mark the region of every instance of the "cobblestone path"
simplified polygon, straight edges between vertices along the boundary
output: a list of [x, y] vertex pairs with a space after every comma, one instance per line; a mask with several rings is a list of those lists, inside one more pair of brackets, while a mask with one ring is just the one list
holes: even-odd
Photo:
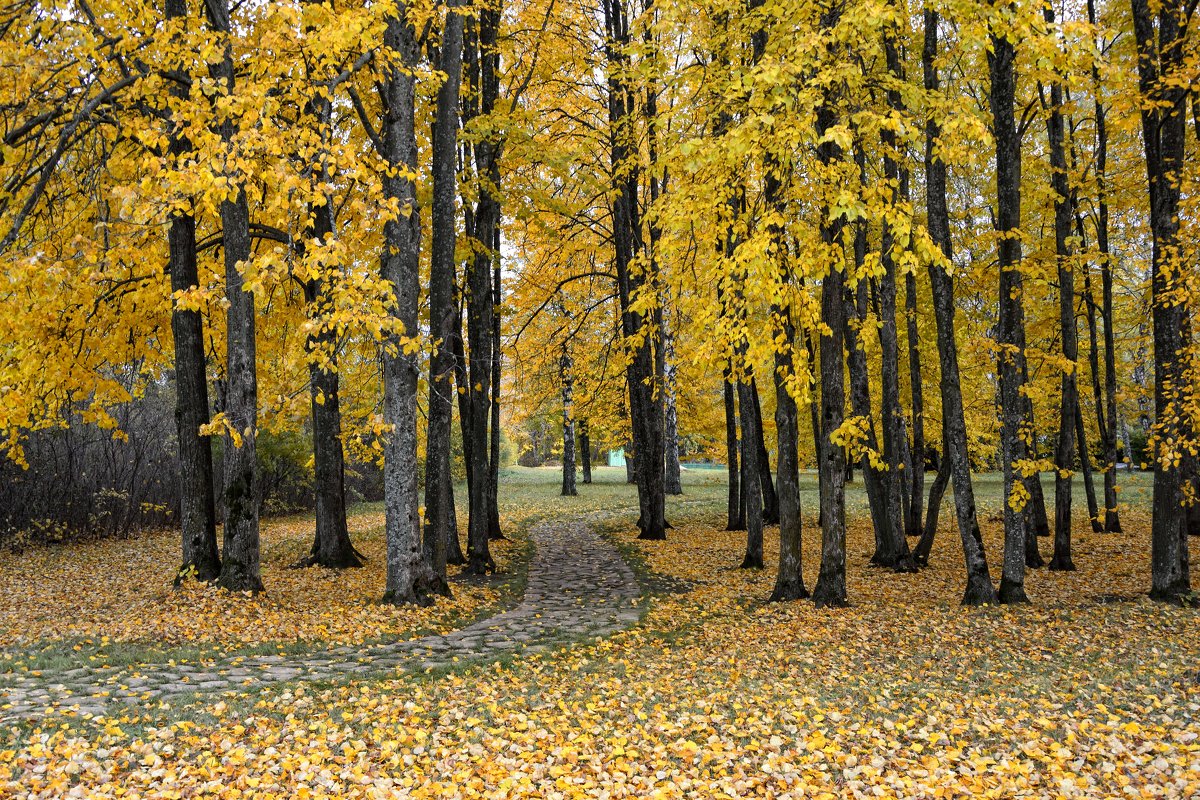
[[157, 664], [118, 668], [81, 667], [56, 673], [26, 674], [0, 673], [0, 723], [36, 718], [52, 712], [73, 711], [78, 714], [110, 715], [124, 707], [153, 705], [206, 692], [242, 691], [289, 681], [325, 682], [376, 674], [416, 671], [470, 661], [481, 661], [517, 651], [540, 651], [562, 641], [605, 636], [634, 624], [640, 616], [637, 600], [641, 593], [634, 574], [615, 548], [581, 521], [556, 521], [538, 524], [530, 531], [535, 548], [523, 601], [516, 607], [448, 634], [366, 647], [344, 647], [305, 654], [237, 657], [203, 666]]

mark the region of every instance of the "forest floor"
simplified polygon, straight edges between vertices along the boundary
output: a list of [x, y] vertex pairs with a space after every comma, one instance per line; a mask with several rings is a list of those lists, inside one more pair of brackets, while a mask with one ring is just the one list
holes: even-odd
[[[504, 574], [490, 585], [455, 582], [455, 599], [424, 610], [396, 611], [373, 603], [383, 593], [379, 508], [356, 510], [354, 541], [371, 559], [368, 567], [342, 575], [284, 569], [300, 556], [311, 535], [304, 518], [272, 522], [264, 538], [266, 597], [230, 597], [199, 589], [176, 593], [169, 588], [177, 544], [170, 534], [9, 555], [0, 571], [0, 691], [17, 677], [109, 660], [143, 671], [166, 655], [178, 664], [207, 664], [268, 651], [286, 661], [462, 628], [516, 603], [528, 584], [525, 573], [532, 542], [568, 541], [563, 557], [598, 546], [580, 530], [599, 531], [625, 554], [641, 582], [640, 621], [629, 613], [601, 630], [581, 628], [536, 651], [513, 650], [424, 670], [303, 680], [161, 699], [95, 714], [60, 711], [0, 727], [0, 797], [716, 797], [1155, 796], [1189, 798], [1200, 795], [1200, 611], [1155, 605], [1143, 596], [1150, 580], [1146, 477], [1123, 474], [1125, 534], [1093, 534], [1078, 512], [1074, 573], [1030, 572], [1028, 607], [963, 609], [961, 553], [950, 506], [945, 507], [930, 567], [919, 574], [896, 574], [867, 566], [873, 540], [859, 483], [851, 491], [848, 554], [850, 609], [818, 611], [810, 603], [765, 604], [774, 581], [776, 532], [768, 528], [765, 571], [739, 571], [745, 534], [724, 532], [723, 472], [689, 470], [683, 497], [670, 499], [667, 542], [638, 542], [632, 524], [636, 496], [615, 470], [603, 469], [578, 498], [558, 498], [554, 470], [512, 470], [502, 488], [506, 527], [515, 535], [498, 549]], [[1001, 540], [997, 480], [979, 476], [980, 513], [994, 577], [998, 577]], [[819, 536], [809, 515], [805, 527], [805, 573], [811, 589], [819, 557]], [[815, 482], [805, 475], [803, 511], [815, 508]], [[622, 567], [600, 557], [598, 571], [616, 574]]]

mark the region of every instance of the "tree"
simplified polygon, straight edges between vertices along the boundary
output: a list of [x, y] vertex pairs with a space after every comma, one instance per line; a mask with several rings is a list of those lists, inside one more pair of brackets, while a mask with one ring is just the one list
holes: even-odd
[[384, 423], [390, 427], [384, 449], [385, 502], [387, 553], [387, 571], [384, 603], [428, 605], [439, 588], [438, 580], [422, 556], [417, 471], [417, 395], [419, 370], [418, 305], [420, 279], [420, 219], [415, 180], [418, 165], [415, 123], [415, 70], [418, 54], [416, 36], [405, 4], [398, 4], [394, 12], [386, 16], [379, 84], [383, 113], [379, 136], [373, 139], [382, 162], [381, 179], [384, 198], [396, 206], [384, 223], [381, 269], [383, 279], [392, 286], [394, 301], [391, 312], [396, 322], [383, 346]]
[[[261, 591], [259, 540], [259, 496], [256, 448], [258, 401], [254, 293], [246, 284], [244, 272], [250, 261], [249, 211], [244, 186], [247, 176], [227, 167], [222, 177], [231, 188], [220, 204], [227, 302], [227, 358], [225, 402], [227, 433], [224, 452], [223, 485], [225, 512], [222, 564], [216, 584], [233, 591]], [[210, 65], [210, 71], [219, 88], [220, 97], [233, 99], [237, 90], [231, 39], [233, 32], [227, 0], [209, 0], [205, 5], [210, 28], [217, 34], [222, 59]], [[233, 103], [213, 114], [228, 161], [236, 163], [235, 142], [238, 126]]]
[[[947, 464], [953, 485], [957, 523], [962, 544], [967, 579], [962, 601], [964, 605], [980, 605], [996, 603], [997, 597], [991, 580], [976, 512], [970, 466], [956, 336], [953, 280], [946, 267], [953, 262], [953, 249], [947, 199], [947, 174], [942, 130], [936, 114], [932, 113], [926, 118], [924, 167], [926, 186], [927, 225], [932, 245], [928, 269], [937, 330], [939, 356], [941, 364], [940, 380], [943, 420], [944, 460]], [[924, 11], [924, 39], [922, 53], [924, 91], [937, 101], [940, 90], [940, 78], [936, 61], [939, 49], [939, 15], [926, 4]]]
[[1184, 295], [1184, 265], [1180, 262], [1179, 179], [1184, 164], [1187, 85], [1179, 80], [1186, 59], [1184, 41], [1195, 5], [1172, 2], [1154, 8], [1145, 0], [1132, 0], [1133, 25], [1137, 49], [1142, 134], [1149, 191], [1150, 227], [1152, 236], [1151, 289], [1154, 364], [1154, 483], [1152, 505], [1151, 597], [1162, 602], [1184, 603], [1191, 593], [1185, 505], [1190, 499], [1192, 459], [1181, 458], [1181, 444], [1195, 435], [1186, 424], [1184, 387], [1188, 385], [1189, 314]]
[[1025, 401], [1020, 392], [1023, 377], [1024, 321], [1020, 235], [1020, 140], [1015, 121], [1016, 49], [1013, 38], [1016, 34], [999, 15], [1004, 6], [995, 1], [992, 7], [988, 61], [991, 81], [989, 100], [992, 113], [995, 144], [999, 286], [999, 318], [997, 338], [1002, 427], [1001, 446], [1004, 481], [1004, 566], [998, 600], [1003, 603], [1029, 602], [1024, 587], [1024, 572], [1026, 564], [1026, 519], [1023, 510], [1030, 497], [1022, 480], [1030, 468], [1023, 425], [1026, 419]]
[[[171, 322], [175, 361], [176, 419], [180, 466], [180, 522], [182, 534], [182, 564], [177, 574], [176, 583], [189, 574], [202, 581], [212, 581], [221, 573], [217, 541], [212, 454], [208, 437], [200, 432], [210, 422], [203, 320], [200, 309], [186, 307], [181, 297], [199, 287], [195, 219], [189, 208], [191, 199], [185, 198], [180, 207], [170, 213], [168, 225], [169, 270], [172, 290], [179, 297], [172, 306]], [[176, 164], [192, 151], [192, 144], [182, 132], [183, 119], [170, 119], [168, 123], [168, 152]], [[166, 0], [165, 19], [186, 27], [188, 16], [187, 0]], [[183, 100], [187, 94], [186, 86], [176, 83], [171, 86], [171, 97]]]
[[[437, 591], [448, 595], [450, 591], [446, 578], [448, 539], [459, 535], [452, 523], [453, 500], [450, 467], [450, 436], [455, 393], [453, 381], [455, 362], [453, 345], [460, 328], [454, 300], [456, 227], [455, 200], [457, 184], [456, 158], [463, 30], [464, 21], [455, 4], [447, 7], [441, 38], [438, 68], [445, 77], [439, 87], [431, 137], [433, 194], [431, 208], [433, 230], [430, 254], [429, 313], [434, 348], [429, 361], [429, 396], [425, 474], [425, 495], [426, 517], [424, 536], [425, 553], [438, 582]], [[486, 537], [482, 551], [468, 550], [469, 571], [479, 574], [495, 567], [486, 549]], [[480, 447], [480, 441], [473, 435], [471, 447]], [[485, 438], [478, 455], [486, 454]], [[478, 492], [483, 488], [480, 480], [475, 484]]]

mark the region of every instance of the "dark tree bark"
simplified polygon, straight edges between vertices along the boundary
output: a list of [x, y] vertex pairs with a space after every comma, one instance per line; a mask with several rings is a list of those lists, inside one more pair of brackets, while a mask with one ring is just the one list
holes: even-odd
[[[811, 331], [805, 328], [803, 334], [807, 361], [812, 377], [812, 384], [810, 388], [810, 398], [809, 409], [810, 423], [814, 445], [814, 459], [817, 470], [819, 487], [822, 473], [820, 469], [822, 445], [821, 430], [820, 395], [817, 384], [818, 378], [818, 365], [815, 342]], [[818, 526], [823, 527], [823, 507], [819, 505], [818, 512]]]
[[[456, 291], [455, 330], [451, 345], [454, 357], [454, 375], [465, 472], [469, 495], [471, 483], [476, 479], [474, 472], [475, 463], [472, 450], [473, 442], [471, 434], [472, 412], [469, 396], [469, 382], [468, 365], [462, 332], [463, 294], [461, 290]], [[466, 565], [466, 557], [462, 549], [458, 533], [457, 510], [453, 496], [453, 483], [451, 483], [449, 509], [450, 520], [449, 529], [452, 533], [446, 540], [446, 561], [448, 565]], [[473, 217], [467, 211], [465, 227], [468, 233], [473, 230]], [[431, 542], [427, 540], [424, 545], [427, 558], [429, 558]]]
[[[888, 519], [892, 521], [884, 530], [887, 535], [872, 558], [872, 563], [906, 572], [914, 569], [903, 526], [907, 516], [904, 512], [904, 499], [907, 495], [905, 464], [901, 449], [907, 438], [904, 429], [904, 414], [900, 400], [898, 335], [896, 317], [896, 244], [894, 229], [886, 220], [882, 227], [881, 256], [883, 274], [880, 285], [881, 404], [883, 455], [889, 471], [883, 476], [887, 487], [886, 498]], [[888, 127], [881, 133], [884, 156], [884, 175], [888, 185], [898, 187], [903, 184], [896, 132]], [[897, 81], [903, 77], [900, 56], [893, 29], [890, 25], [885, 32], [884, 45], [888, 71]], [[887, 96], [888, 105], [896, 115], [904, 110], [898, 89], [889, 89]], [[901, 201], [902, 197], [892, 197], [893, 202]]]
[[[743, 466], [743, 497], [747, 535], [747, 547], [741, 568], [763, 568], [763, 490], [760, 485], [761, 474], [759, 466], [760, 453], [756, 444], [760, 434], [758, 414], [743, 412], [740, 416]], [[741, 363], [738, 384], [739, 405], [743, 409], [753, 409], [755, 389], [752, 378], [744, 373], [750, 368], [746, 361], [746, 343], [741, 341], [738, 346], [737, 356]]]
[[766, 525], [779, 524], [779, 501], [774, 485], [770, 465], [769, 453], [766, 447], [760, 396], [758, 390], [756, 381], [751, 377], [751, 394], [753, 401], [753, 411], [757, 433], [757, 459], [759, 478], [763, 499], [763, 520]]
[[624, 339], [633, 350], [627, 368], [633, 448], [637, 459], [637, 480], [639, 500], [639, 538], [659, 541], [666, 538], [665, 495], [662, 465], [665, 457], [664, 432], [661, 393], [656, 385], [656, 350], [661, 346], [660, 329], [647, 323], [646, 315], [634, 308], [634, 300], [656, 290], [656, 275], [650, 270], [635, 271], [630, 268], [635, 256], [642, 251], [642, 230], [638, 197], [640, 182], [637, 149], [631, 145], [632, 130], [637, 116], [636, 92], [628, 84], [630, 69], [628, 50], [631, 43], [627, 10], [623, 0], [604, 0], [603, 7], [606, 32], [605, 56], [608, 67], [608, 95], [611, 166], [616, 194], [612, 202], [614, 260]]
[[[317, 565], [333, 568], [361, 567], [363, 560], [349, 538], [346, 514], [344, 471], [344, 455], [341, 436], [341, 417], [336, 352], [336, 331], [323, 325], [309, 336], [306, 346], [309, 352], [310, 402], [313, 429], [316, 524], [313, 546], [309, 556], [300, 563], [305, 566]], [[324, 292], [318, 279], [306, 282], [305, 296], [313, 314], [320, 314]], [[331, 206], [327, 204], [314, 212], [314, 232], [330, 222], [328, 210]]]
[[[845, 455], [843, 447], [831, 441], [830, 436], [842, 426], [845, 408], [843, 343], [845, 326], [845, 268], [839, 261], [844, 218], [828, 219], [829, 213], [825, 208], [820, 235], [831, 260], [831, 268], [822, 283], [821, 319], [829, 330], [820, 334], [821, 415], [821, 434], [819, 452], [820, 496], [822, 539], [822, 552], [819, 573], [812, 597], [816, 607], [840, 607], [848, 605], [846, 584], [845, 509]], [[816, 112], [817, 133], [822, 137], [837, 121], [831, 90], [827, 89], [825, 100]], [[823, 165], [832, 165], [843, 158], [841, 148], [833, 141], [823, 140], [818, 147], [818, 157]], [[841, 9], [830, 9], [822, 15], [821, 28], [828, 31], [836, 24]], [[826, 57], [837, 57], [831, 50]]]
[[[780, 294], [784, 299], [772, 305], [771, 323], [776, 335], [774, 382], [776, 401], [778, 514], [780, 549], [777, 578], [769, 601], [780, 602], [807, 598], [809, 594], [804, 584], [802, 565], [802, 532], [799, 487], [798, 432], [798, 407], [787, 385], [795, 376], [794, 356], [796, 333], [791, 314], [790, 293], [793, 280], [786, 243], [780, 223], [771, 222], [768, 229], [772, 259], [776, 262]], [[777, 219], [787, 219], [782, 189], [790, 171], [785, 161], [772, 151], [763, 160], [764, 200]], [[754, 63], [759, 63], [768, 43], [768, 31], [761, 27], [752, 37]], [[761, 5], [761, 0], [753, 0], [752, 9]]]
[[[1104, 332], [1105, 391], [1103, 407], [1097, 402], [1097, 414], [1104, 417], [1102, 442], [1105, 464], [1104, 482], [1105, 510], [1104, 529], [1109, 532], [1121, 532], [1116, 488], [1117, 440], [1117, 419], [1114, 318], [1113, 313], [1113, 282], [1109, 238], [1109, 211], [1107, 199], [1107, 155], [1108, 141], [1106, 109], [1102, 101], [1101, 81], [1098, 64], [1092, 66], [1092, 80], [1095, 114], [1096, 143], [1095, 164], [1097, 203], [1096, 231], [1100, 262]], [[1087, 0], [1089, 22], [1095, 27], [1096, 23], [1095, 1]]]
[[407, 18], [407, 6], [399, 3], [395, 15], [387, 17], [384, 35], [384, 47], [398, 54], [403, 63], [386, 66], [379, 89], [384, 110], [380, 133], [380, 156], [387, 168], [381, 176], [384, 197], [402, 212], [385, 220], [381, 276], [392, 285], [395, 297], [393, 312], [398, 330], [390, 333], [383, 349], [384, 423], [392, 427], [384, 448], [384, 482], [387, 554], [386, 584], [383, 603], [429, 605], [437, 588], [437, 579], [422, 556], [417, 467], [417, 395], [420, 364], [417, 351], [405, 351], [406, 341], [418, 337], [418, 302], [420, 290], [420, 213], [414, 179], [418, 168], [414, 102], [415, 74], [418, 52], [415, 32]]
[[[1037, 549], [1036, 537], [1049, 537], [1050, 529], [1043, 488], [1039, 472], [1025, 478], [1025, 485], [1030, 497], [1025, 509], [1029, 539], [1032, 543], [1027, 558], [1027, 565], [1034, 567], [1045, 566]], [[1037, 431], [1032, 401], [1026, 397], [1023, 404], [1025, 408], [1027, 430], [1033, 432]], [[1022, 326], [1021, 362], [1021, 381], [1024, 385], [1029, 382], [1027, 364], [1024, 358], [1024, 326]], [[1041, 461], [1035, 437], [1027, 451], [1027, 458], [1032, 462]]]
[[[846, 292], [847, 320], [845, 336], [849, 375], [851, 384], [850, 401], [852, 414], [866, 421], [866, 447], [877, 454], [880, 450], [875, 431], [871, 402], [867, 356], [858, 336], [867, 318], [867, 283], [860, 277], [855, 290]], [[875, 538], [875, 550], [871, 563], [879, 563], [877, 559], [886, 549], [886, 542], [893, 541], [899, 535], [892, 529], [897, 523], [889, 514], [887, 498], [888, 486], [885, 473], [874, 466], [865, 453], [860, 462]], [[856, 220], [853, 251], [856, 269], [861, 275], [868, 249], [868, 225], [865, 219]], [[861, 181], [866, 182], [865, 154], [860, 147], [855, 154]]]
[[664, 486], [666, 494], [675, 495], [682, 495], [679, 440], [676, 401], [676, 369], [671, 320], [664, 308], [662, 337], [663, 347], [663, 354], [665, 425], [665, 445]]
[[[1155, 432], [1161, 441], [1173, 443], [1189, 436], [1180, 404], [1187, 379], [1183, 359], [1188, 321], [1186, 305], [1172, 300], [1183, 266], [1178, 264], [1180, 184], [1179, 180], [1185, 156], [1185, 110], [1188, 83], [1183, 79], [1186, 56], [1184, 45], [1186, 34], [1185, 4], [1176, 0], [1152, 7], [1148, 0], [1132, 0], [1133, 24], [1138, 56], [1139, 88], [1142, 98], [1141, 119], [1150, 204], [1150, 227], [1153, 239], [1151, 276], [1155, 398]], [[1192, 479], [1190, 459], [1175, 461], [1169, 453], [1155, 452], [1152, 509], [1151, 598], [1162, 602], [1186, 603], [1191, 595], [1184, 486]]]
[[563, 412], [563, 441], [562, 486], [561, 495], [566, 496], [577, 496], [576, 481], [576, 463], [575, 442], [576, 430], [573, 406], [573, 391], [574, 385], [573, 362], [565, 344], [559, 362]]
[[[331, 310], [326, 278], [312, 277], [304, 283], [304, 294], [309, 317], [315, 324], [306, 341], [309, 366], [310, 403], [313, 433], [315, 514], [314, 542], [309, 556], [301, 561], [299, 566], [318, 565], [331, 568], [361, 567], [363, 560], [350, 541], [346, 517], [344, 456], [342, 434], [336, 329], [321, 320]], [[328, 166], [328, 153], [325, 143], [329, 141], [332, 102], [328, 95], [317, 92], [306, 105], [305, 113], [311, 124], [317, 128], [322, 146], [311, 164], [313, 185], [329, 184], [332, 179]], [[311, 222], [306, 226], [301, 246], [304, 253], [330, 245], [335, 225], [332, 197], [325, 196], [322, 202], [309, 204]], [[311, 36], [315, 30], [308, 25], [305, 32]]]
[[[225, 511], [223, 557], [217, 585], [232, 591], [261, 591], [259, 524], [260, 502], [256, 456], [257, 396], [255, 318], [254, 294], [245, 289], [242, 267], [251, 257], [248, 203], [241, 185], [242, 176], [231, 174], [226, 176], [236, 188], [234, 197], [222, 202], [220, 208], [223, 240], [227, 309], [227, 359], [225, 412], [232, 434], [226, 437], [223, 466]], [[210, 66], [210, 73], [227, 96], [235, 93], [235, 72], [230, 37], [232, 28], [227, 0], [209, 0], [205, 6], [210, 27], [222, 36], [223, 59]], [[224, 147], [232, 150], [237, 132], [237, 120], [227, 114], [219, 116], [217, 125]]]
[[[912, 441], [908, 463], [911, 470], [910, 478], [910, 510], [907, 517], [906, 536], [922, 536], [922, 504], [925, 498], [925, 427], [918, 319], [917, 284], [915, 273], [909, 272], [905, 275], [907, 328], [912, 422]], [[903, 194], [907, 202], [907, 190]], [[907, 178], [902, 185], [907, 184]]]
[[582, 466], [582, 482], [586, 485], [592, 483], [591, 459], [591, 448], [590, 439], [588, 431], [588, 420], [585, 418], [580, 420], [579, 425], [579, 442]]
[[502, 368], [501, 333], [502, 295], [500, 252], [500, 225], [497, 224], [495, 233], [492, 287], [493, 294], [492, 337], [491, 411], [490, 436], [489, 479], [487, 484], [488, 538], [492, 540], [505, 539], [500, 522], [498, 510], [498, 489], [501, 443], [501, 430], [500, 423], [501, 401], [500, 397]]
[[[176, 421], [180, 467], [180, 506], [182, 563], [176, 574], [176, 586], [189, 577], [206, 582], [213, 581], [220, 573], [214, 497], [214, 475], [210, 442], [199, 430], [210, 421], [204, 346], [203, 318], [199, 310], [183, 308], [173, 303], [171, 319], [175, 359]], [[197, 261], [195, 217], [189, 212], [177, 210], [169, 215], [168, 230], [169, 270], [172, 293], [188, 292], [199, 285]], [[168, 128], [168, 149], [173, 160], [182, 160], [192, 149], [191, 143], [172, 120]], [[187, 0], [166, 0], [165, 15], [167, 20], [187, 18]], [[172, 83], [172, 96], [185, 98], [189, 90], [180, 84]]]
[[[426, 449], [424, 553], [436, 580], [435, 591], [448, 596], [450, 592], [447, 576], [449, 539], [459, 534], [451, 527], [452, 487], [450, 440], [454, 399], [454, 340], [460, 327], [454, 297], [455, 267], [455, 200], [457, 184], [456, 157], [463, 29], [463, 17], [450, 7], [445, 17], [438, 65], [445, 78], [437, 93], [436, 116], [432, 125], [432, 239], [430, 255], [429, 306], [431, 335], [435, 341], [429, 368], [429, 398]], [[476, 456], [486, 452], [486, 444], [472, 438]], [[482, 482], [475, 482], [477, 489], [482, 490]]]
[[[953, 484], [957, 523], [962, 543], [967, 580], [962, 601], [964, 605], [994, 604], [998, 598], [991, 580], [976, 512], [971, 474], [957, 351], [953, 281], [945, 267], [954, 262], [948, 212], [946, 163], [935, 152], [942, 130], [932, 114], [926, 119], [925, 161], [927, 217], [931, 237], [941, 251], [946, 263], [930, 263], [929, 271], [937, 331], [943, 416], [944, 448]], [[925, 89], [932, 94], [939, 90], [940, 81], [936, 66], [939, 18], [937, 12], [927, 6], [924, 11], [924, 40], [922, 56]]]
[[1004, 564], [998, 600], [1003, 603], [1029, 602], [1023, 585], [1026, 565], [1026, 517], [1020, 495], [1014, 495], [1014, 486], [1022, 482], [1021, 469], [1027, 458], [1026, 444], [1021, 431], [1026, 409], [1021, 393], [1024, 338], [1024, 318], [1022, 294], [1021, 250], [1019, 238], [1020, 212], [1020, 142], [1014, 115], [1016, 77], [1014, 44], [1005, 31], [991, 33], [992, 48], [988, 55], [991, 84], [989, 96], [994, 128], [997, 200], [997, 229], [999, 233], [999, 318], [998, 335], [1004, 492], [1003, 497], [1005, 540]]
[[738, 434], [738, 421], [736, 391], [732, 381], [730, 368], [726, 366], [724, 373], [723, 390], [726, 430], [726, 441], [728, 486], [727, 531], [745, 530], [745, 521], [742, 511], [742, 496], [740, 479], [741, 475]]
[[924, 526], [918, 543], [913, 552], [914, 561], [919, 566], [923, 567], [928, 565], [937, 529], [942, 501], [951, 476], [950, 460], [947, 453], [943, 452], [943, 456], [940, 461], [938, 470], [929, 492], [928, 507], [925, 515]]
[[1093, 532], [1103, 532], [1103, 527], [1100, 521], [1098, 500], [1095, 489], [1091, 460], [1088, 448], [1085, 427], [1081, 405], [1077, 403], [1076, 408], [1075, 436], [1078, 443], [1078, 449], [1081, 471], [1083, 475], [1086, 499], [1088, 506], [1090, 523]]
[[[777, 578], [770, 600], [777, 602], [808, 598], [809, 594], [804, 585], [802, 563], [802, 532], [798, 466], [798, 407], [787, 387], [787, 379], [794, 375], [793, 352], [795, 337], [795, 330], [789, 312], [779, 308], [774, 315], [779, 321], [784, 342], [775, 355], [776, 422], [778, 446], [778, 476], [780, 553]], [[790, 277], [784, 272], [785, 286]]]
[[[1075, 571], [1071, 554], [1072, 488], [1076, 441], [1076, 418], [1079, 412], [1078, 403], [1077, 368], [1079, 364], [1078, 335], [1075, 314], [1073, 255], [1069, 240], [1072, 235], [1073, 217], [1071, 190], [1069, 184], [1063, 108], [1063, 88], [1057, 79], [1051, 84], [1047, 129], [1051, 167], [1051, 183], [1054, 194], [1054, 223], [1055, 249], [1059, 290], [1059, 318], [1063, 360], [1072, 366], [1062, 371], [1060, 387], [1060, 422], [1055, 457], [1055, 521], [1054, 552], [1048, 568], [1055, 571]], [[1044, 19], [1050, 27], [1055, 24], [1054, 8], [1048, 4], [1043, 7]]]
[[[469, 233], [475, 240], [473, 258], [467, 262], [467, 327], [470, 350], [469, 377], [466, 394], [469, 406], [470, 474], [478, 479], [469, 483], [468, 572], [481, 575], [494, 567], [488, 546], [491, 533], [489, 435], [489, 415], [492, 403], [490, 385], [498, 352], [494, 351], [495, 291], [491, 283], [500, 252], [492, 247], [497, 241], [500, 222], [500, 204], [495, 192], [499, 186], [499, 143], [489, 136], [475, 142], [472, 148], [479, 194]], [[472, 36], [468, 59], [469, 75], [474, 89], [466, 118], [473, 118], [477, 112], [487, 117], [494, 113], [498, 94], [496, 37], [499, 20], [497, 8], [489, 7], [480, 10], [477, 36]]]

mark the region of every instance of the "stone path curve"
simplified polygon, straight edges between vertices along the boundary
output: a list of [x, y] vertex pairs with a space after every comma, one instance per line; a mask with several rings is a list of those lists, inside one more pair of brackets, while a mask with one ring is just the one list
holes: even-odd
[[582, 521], [556, 521], [537, 524], [530, 532], [535, 547], [523, 601], [514, 608], [449, 634], [365, 647], [344, 647], [307, 654], [236, 657], [204, 666], [152, 665], [106, 670], [82, 667], [51, 675], [0, 674], [0, 725], [63, 711], [100, 716], [124, 707], [154, 704], [203, 692], [240, 691], [288, 681], [331, 681], [364, 675], [442, 667], [456, 662], [482, 660], [517, 651], [540, 651], [558, 642], [609, 635], [635, 623], [640, 618], [640, 588], [632, 571], [615, 547]]

